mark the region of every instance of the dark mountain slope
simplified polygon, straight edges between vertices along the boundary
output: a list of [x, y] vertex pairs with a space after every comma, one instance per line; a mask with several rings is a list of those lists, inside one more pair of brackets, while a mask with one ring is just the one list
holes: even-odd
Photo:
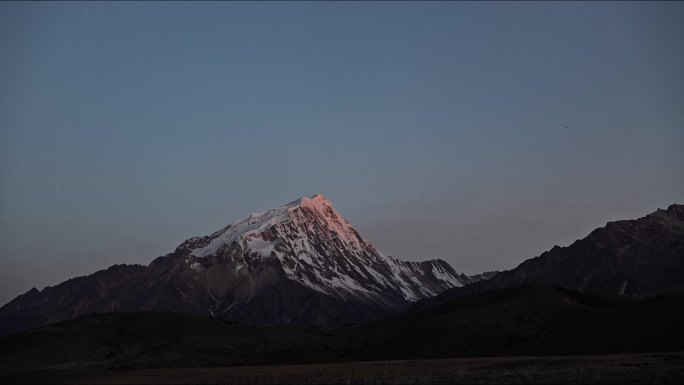
[[100, 370], [161, 367], [228, 366], [235, 365], [416, 359], [481, 356], [597, 354], [627, 352], [684, 351], [684, 297], [633, 299], [588, 295], [553, 287], [537, 285], [496, 290], [460, 298], [442, 306], [392, 319], [323, 330], [299, 327], [242, 325], [201, 316], [173, 313], [111, 313], [66, 321], [0, 338], [0, 372], [52, 369], [77, 369]]
[[567, 247], [555, 247], [537, 257], [525, 261], [512, 270], [502, 272], [490, 279], [458, 288], [450, 289], [433, 298], [418, 302], [408, 310], [413, 311], [429, 308], [469, 294], [495, 289], [534, 283], [556, 285], [580, 292], [613, 295], [644, 296], [662, 293], [684, 293], [684, 205], [670, 205], [667, 210], [660, 210], [639, 219], [610, 222], [604, 227], [595, 230], [586, 237]]
[[369, 342], [367, 347], [359, 350], [353, 358], [362, 360], [373, 359], [441, 358], [471, 356], [594, 354], [649, 351], [671, 351], [684, 349], [684, 333], [680, 330], [684, 317], [684, 297], [668, 297], [648, 300], [589, 295], [560, 288], [541, 285], [533, 285], [493, 290], [455, 299], [445, 304], [392, 319], [357, 325], [351, 335]]

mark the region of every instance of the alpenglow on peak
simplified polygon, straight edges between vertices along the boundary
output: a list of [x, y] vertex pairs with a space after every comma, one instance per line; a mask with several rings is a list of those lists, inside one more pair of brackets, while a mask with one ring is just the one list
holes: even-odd
[[279, 265], [286, 278], [313, 290], [345, 300], [351, 298], [362, 298], [366, 301], [381, 303], [392, 308], [399, 308], [410, 302], [435, 295], [445, 289], [469, 283], [469, 278], [455, 272], [446, 262], [439, 260], [424, 262], [403, 262], [380, 253], [355, 230], [322, 194], [316, 194], [310, 198], [304, 197], [277, 208], [264, 212], [254, 213], [243, 219], [232, 223], [209, 236], [191, 239], [182, 245], [188, 252], [187, 262], [199, 271], [203, 271], [207, 259], [230, 259], [239, 271], [247, 266], [268, 262]]

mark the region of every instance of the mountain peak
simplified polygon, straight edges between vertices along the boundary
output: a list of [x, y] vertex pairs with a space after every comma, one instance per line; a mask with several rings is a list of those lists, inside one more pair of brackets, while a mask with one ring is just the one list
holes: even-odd
[[338, 230], [346, 231], [350, 226], [337, 212], [323, 195], [319, 193], [310, 198], [304, 196], [285, 205], [263, 212], [255, 212], [243, 219], [234, 222], [209, 236], [209, 242], [198, 242], [198, 246], [193, 250], [192, 255], [199, 257], [205, 257], [214, 254], [224, 245], [229, 244], [241, 238], [248, 238], [265, 232], [275, 225], [293, 221], [295, 218], [292, 212], [303, 208], [307, 208], [320, 214], [320, 218], [329, 223]]
[[332, 206], [332, 203], [324, 197], [324, 195], [319, 193], [309, 197], [304, 196], [297, 200], [293, 202], [295, 206], [315, 206], [319, 205]]
[[323, 201], [327, 201], [323, 194], [319, 193], [311, 197], [310, 199], [315, 200]]
[[[302, 197], [285, 205], [265, 212], [255, 213], [242, 220], [233, 223], [209, 236], [187, 243], [189, 254], [186, 260], [189, 266], [201, 272], [200, 266], [210, 266], [213, 260], [232, 260], [238, 266], [260, 266], [264, 263], [280, 266], [284, 275], [290, 280], [325, 294], [345, 298], [360, 296], [382, 302], [393, 307], [433, 295], [449, 287], [462, 285], [463, 278], [444, 261], [423, 263], [403, 262], [386, 256], [379, 252], [359, 234], [321, 193], [309, 197]], [[390, 301], [382, 293], [393, 293]]]

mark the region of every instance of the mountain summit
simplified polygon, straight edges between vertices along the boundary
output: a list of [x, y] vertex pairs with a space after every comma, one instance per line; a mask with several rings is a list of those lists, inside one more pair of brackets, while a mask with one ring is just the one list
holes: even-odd
[[323, 325], [378, 318], [399, 312], [413, 302], [436, 295], [447, 289], [489, 278], [491, 274], [468, 276], [457, 273], [446, 261], [404, 262], [382, 254], [360, 236], [323, 195], [319, 194], [310, 198], [304, 197], [275, 209], [260, 213], [254, 213], [208, 236], [191, 238], [182, 243], [173, 253], [155, 259], [149, 266], [133, 265], [119, 265], [39, 291], [34, 289], [18, 297], [0, 309], [0, 334], [96, 312], [123, 311], [172, 311], [203, 314], [255, 323], [304, 324]]
[[[445, 261], [437, 260], [420, 263], [403, 262], [383, 255], [361, 237], [322, 194], [309, 198], [305, 197], [273, 210], [262, 213], [255, 213], [242, 220], [231, 224], [208, 237], [194, 238], [183, 243], [177, 251], [183, 254], [189, 253], [185, 262], [199, 272], [211, 271], [212, 266], [231, 266], [237, 278], [252, 288], [270, 284], [262, 279], [260, 266], [273, 262], [287, 279], [324, 294], [345, 299], [358, 299], [364, 302], [374, 302], [390, 308], [400, 308], [408, 302], [435, 295], [447, 288], [464, 285], [472, 280], [457, 274]], [[223, 308], [217, 303], [217, 311], [228, 312], [232, 305]]]

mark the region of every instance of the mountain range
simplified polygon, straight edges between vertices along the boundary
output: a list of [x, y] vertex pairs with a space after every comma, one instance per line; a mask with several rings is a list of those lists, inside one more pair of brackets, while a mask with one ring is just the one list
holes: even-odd
[[446, 289], [458, 287], [492, 277], [494, 273], [467, 276], [456, 272], [447, 262], [439, 259], [421, 262], [404, 262], [380, 253], [349, 224], [323, 195], [318, 194], [310, 198], [304, 197], [276, 209], [254, 214], [232, 223], [210, 235], [186, 240], [171, 253], [153, 260], [149, 265], [116, 265], [88, 276], [78, 277], [40, 291], [34, 288], [0, 308], [0, 335], [90, 314], [120, 311], [158, 311], [202, 314], [244, 322], [282, 324], [328, 325], [382, 318], [398, 313], [414, 302], [435, 296]]
[[0, 335], [87, 315], [112, 312], [172, 312], [196, 314], [253, 324], [307, 325], [322, 327], [335, 327], [346, 323], [390, 318], [399, 314], [419, 314], [462, 298], [480, 293], [532, 284], [545, 284], [582, 293], [615, 296], [642, 297], [684, 293], [684, 205], [673, 205], [637, 219], [611, 222], [565, 248], [556, 246], [510, 270], [469, 276], [457, 273], [446, 261], [405, 262], [380, 253], [345, 220], [325, 197], [319, 194], [309, 198], [304, 197], [275, 209], [250, 215], [207, 236], [190, 238], [177, 247], [175, 251], [152, 261], [149, 265], [118, 265], [41, 290], [33, 289], [0, 308]]
[[[239, 220], [208, 236], [187, 239], [171, 253], [153, 260], [149, 265], [120, 265], [41, 290], [33, 289], [0, 308], [0, 340], [0, 383], [129, 383], [178, 381], [179, 368], [185, 368], [181, 382], [217, 382], [205, 369], [214, 366], [224, 383], [256, 383], [255, 371], [270, 382], [291, 372], [285, 364], [342, 363], [342, 376], [328, 383], [349, 383], [348, 370], [361, 370], [368, 384], [387, 374], [386, 360], [400, 360], [414, 383], [416, 363], [429, 366], [430, 383], [455, 383], [459, 377], [441, 377], [436, 372], [476, 363], [498, 383], [503, 356], [517, 356], [521, 362], [510, 368], [517, 377], [503, 377], [503, 382], [528, 382], [531, 362], [539, 362], [539, 356], [549, 356], [551, 378], [543, 376], [534, 383], [615, 383], [602, 366], [594, 375], [581, 363], [570, 369], [564, 365], [574, 360], [585, 360], [588, 355], [621, 354], [607, 364], [627, 381], [642, 383], [681, 383], [684, 311], [684, 205], [673, 205], [637, 219], [611, 222], [566, 247], [556, 247], [507, 271], [470, 276], [459, 274], [444, 261], [404, 262], [382, 254], [360, 236], [321, 194]], [[657, 370], [643, 363], [645, 351], [662, 361]], [[303, 375], [302, 379], [283, 383], [319, 383], [320, 375]], [[235, 367], [245, 368], [245, 377], [227, 374]], [[480, 372], [466, 378], [468, 383], [482, 383]], [[458, 364], [444, 359], [472, 357]], [[321, 365], [302, 366], [295, 370], [313, 370]], [[368, 361], [381, 365], [369, 373]]]

